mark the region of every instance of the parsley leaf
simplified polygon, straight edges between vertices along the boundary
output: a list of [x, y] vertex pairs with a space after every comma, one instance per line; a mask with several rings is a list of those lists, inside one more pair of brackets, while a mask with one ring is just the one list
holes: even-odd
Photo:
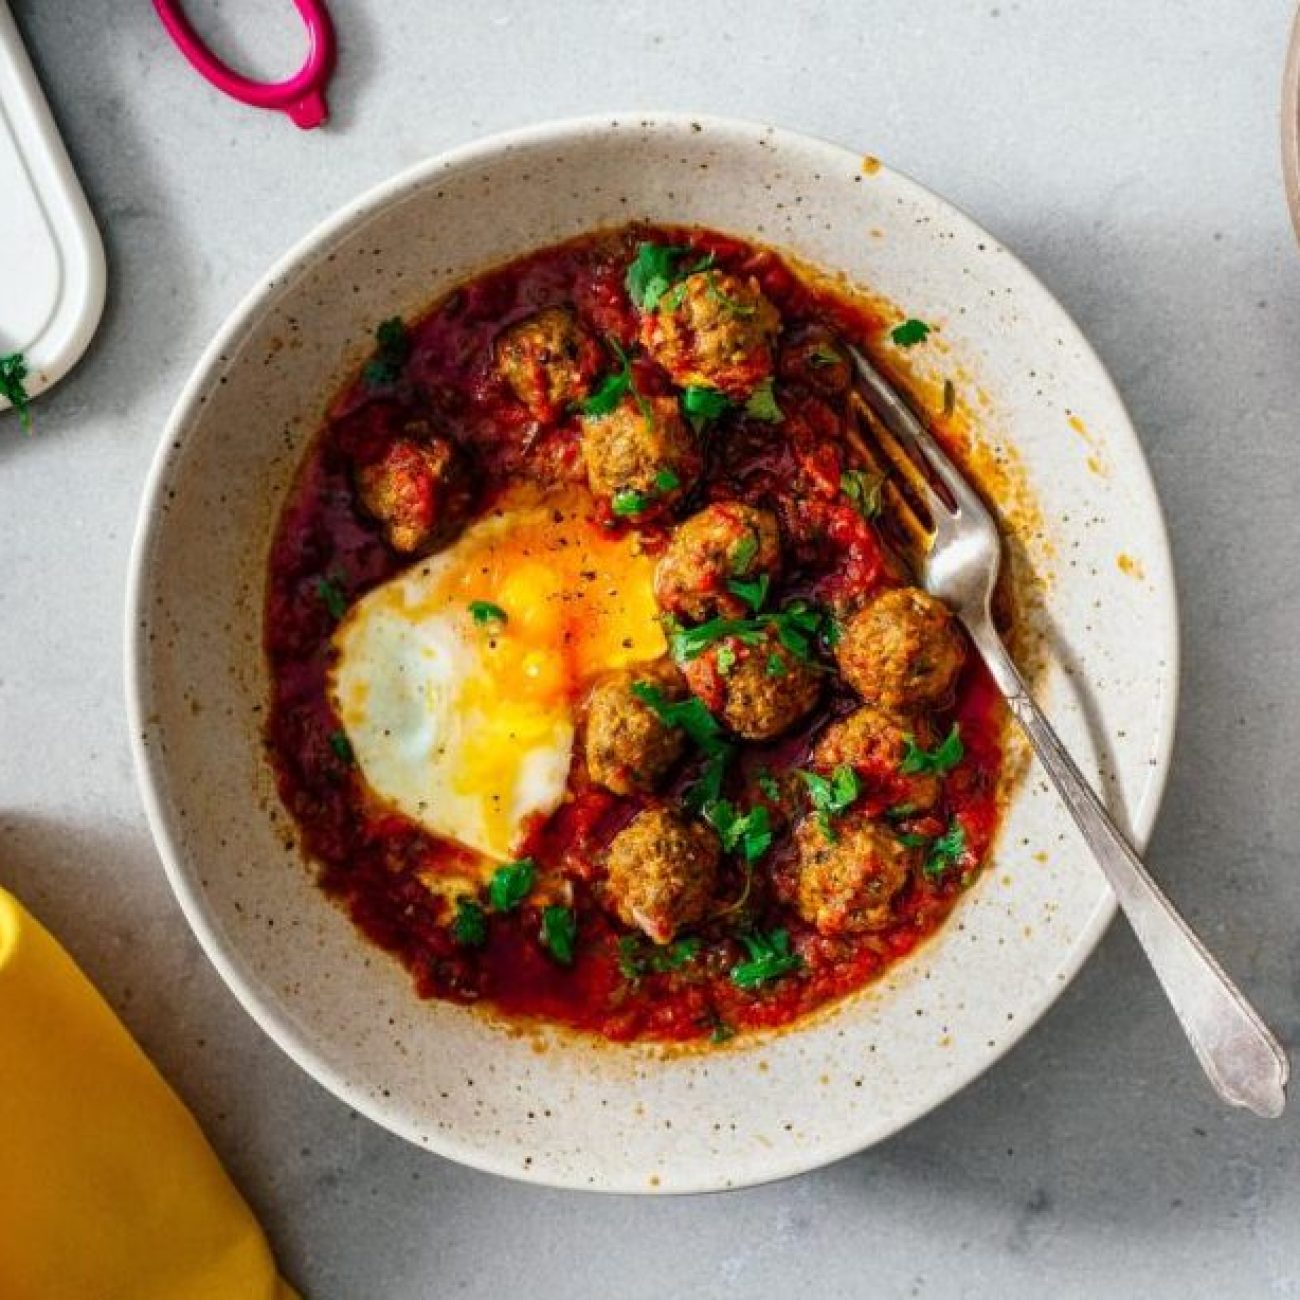
[[344, 617], [348, 609], [348, 600], [338, 581], [332, 578], [322, 577], [316, 580], [315, 587], [316, 593], [330, 615], [337, 622]]
[[714, 1045], [720, 1045], [728, 1041], [735, 1036], [735, 1030], [722, 1020], [716, 1020], [709, 1035], [709, 1042]]
[[681, 403], [683, 411], [696, 433], [700, 433], [706, 424], [720, 417], [730, 406], [728, 398], [723, 394], [715, 390], [703, 387], [692, 386], [686, 388], [682, 394]]
[[571, 908], [560, 905], [548, 905], [543, 909], [541, 937], [544, 945], [556, 961], [567, 966], [573, 963], [577, 929], [576, 915]]
[[756, 532], [748, 531], [733, 548], [730, 556], [733, 572], [739, 576], [744, 576], [749, 570], [758, 553], [760, 544]]
[[611, 510], [616, 515], [625, 517], [638, 515], [644, 512], [652, 503], [654, 499], [651, 495], [629, 488], [616, 490], [611, 499]]
[[660, 688], [650, 682], [638, 681], [633, 683], [630, 689], [633, 696], [650, 707], [665, 725], [680, 729], [705, 753], [711, 755], [730, 748], [721, 725], [699, 698], [694, 696], [678, 701], [670, 701]]
[[770, 847], [774, 834], [768, 808], [760, 803], [742, 815], [729, 800], [719, 799], [703, 807], [703, 815], [718, 833], [724, 849], [728, 852], [738, 851], [746, 863], [752, 864]]
[[663, 245], [643, 242], [638, 245], [637, 253], [626, 274], [625, 285], [633, 304], [644, 312], [654, 311], [661, 299], [679, 277], [678, 270], [680, 259], [690, 250], [684, 247]]
[[475, 624], [482, 626], [493, 624], [505, 625], [508, 621], [508, 615], [504, 609], [493, 603], [482, 599], [469, 602], [468, 609]]
[[654, 479], [654, 488], [661, 493], [668, 493], [680, 487], [681, 481], [679, 477], [672, 469], [665, 467], [658, 470]]
[[770, 770], [764, 769], [757, 774], [757, 783], [761, 791], [769, 800], [779, 803], [782, 799], [782, 789]]
[[31, 432], [32, 424], [29, 402], [29, 396], [25, 384], [25, 380], [29, 372], [26, 360], [21, 352], [0, 356], [0, 396], [8, 400], [16, 413], [23, 431]]
[[785, 661], [777, 653], [773, 653], [768, 656], [765, 667], [766, 676], [777, 678], [787, 675], [789, 670]]
[[733, 669], [737, 660], [737, 654], [734, 646], [729, 643], [723, 643], [719, 647], [715, 657], [715, 665], [719, 674], [724, 677], [729, 675]]
[[914, 318], [910, 318], [895, 326], [890, 332], [891, 339], [898, 347], [909, 348], [923, 342], [932, 331], [932, 327], [920, 320]]
[[[630, 357], [613, 337], [609, 336], [606, 341], [619, 363], [619, 369], [604, 378], [594, 392], [578, 405], [581, 412], [587, 416], [601, 417], [609, 414], [618, 406], [625, 395], [630, 392], [636, 396], [639, 403], [643, 400], [637, 392], [633, 380]], [[646, 409], [643, 405], [641, 414], [646, 415]]]
[[861, 470], [846, 470], [840, 476], [840, 490], [864, 519], [871, 520], [879, 515], [881, 508], [881, 495], [885, 480], [884, 476]]
[[536, 879], [536, 864], [530, 857], [506, 864], [496, 870], [489, 883], [489, 901], [494, 911], [507, 913], [519, 906], [532, 890]]
[[767, 934], [753, 933], [740, 936], [748, 954], [748, 960], [732, 967], [730, 974], [732, 982], [741, 989], [754, 990], [769, 981], [799, 970], [803, 967], [803, 958], [791, 951], [788, 932], [784, 929], [776, 929]]
[[741, 598], [756, 613], [760, 611], [767, 597], [770, 584], [770, 576], [764, 573], [753, 579], [732, 578], [728, 583], [729, 590]]
[[689, 628], [678, 628], [672, 632], [670, 639], [671, 652], [678, 661], [688, 661], [696, 658], [718, 640], [732, 636], [747, 645], [761, 645], [770, 630], [774, 630], [781, 645], [802, 660], [811, 661], [814, 655], [814, 642], [823, 627], [824, 614], [806, 601], [794, 600], [778, 611], [759, 614], [747, 619], [718, 617]]
[[398, 379], [410, 353], [410, 339], [403, 319], [395, 316], [382, 322], [375, 331], [376, 345], [375, 354], [363, 369], [363, 381], [369, 387], [379, 387], [393, 383]]
[[665, 947], [649, 944], [641, 935], [625, 935], [620, 938], [618, 944], [618, 963], [620, 974], [630, 982], [650, 973], [669, 973], [677, 971], [695, 959], [703, 948], [703, 941], [696, 936], [680, 939]]
[[964, 743], [961, 738], [959, 724], [954, 723], [948, 735], [935, 749], [928, 751], [918, 746], [912, 736], [905, 737], [906, 750], [898, 770], [905, 775], [927, 774], [944, 775], [961, 761], [965, 753]]
[[831, 818], [842, 814], [849, 809], [861, 794], [861, 783], [857, 774], [851, 766], [842, 763], [828, 778], [811, 771], [799, 770], [798, 774], [808, 788], [810, 799], [818, 821], [827, 839], [834, 841], [836, 836], [831, 824]]
[[340, 729], [331, 733], [328, 740], [331, 750], [340, 761], [346, 764], [352, 764], [355, 758], [353, 748], [346, 733]]
[[780, 423], [784, 416], [776, 400], [773, 379], [769, 377], [754, 389], [744, 407], [746, 415], [753, 419], [770, 423]]
[[462, 897], [457, 900], [457, 910], [451, 926], [452, 936], [456, 943], [464, 947], [480, 948], [486, 944], [488, 933], [486, 913], [477, 902], [467, 897]]
[[963, 825], [954, 818], [945, 833], [933, 841], [923, 867], [923, 874], [930, 879], [939, 879], [951, 867], [957, 864], [967, 851], [966, 834]]

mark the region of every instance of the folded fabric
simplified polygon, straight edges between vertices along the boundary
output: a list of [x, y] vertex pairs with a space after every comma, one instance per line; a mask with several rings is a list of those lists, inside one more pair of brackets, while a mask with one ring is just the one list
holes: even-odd
[[279, 1278], [264, 1235], [189, 1113], [68, 955], [11, 895], [0, 889], [0, 1296], [5, 1300], [291, 1300], [293, 1293]]

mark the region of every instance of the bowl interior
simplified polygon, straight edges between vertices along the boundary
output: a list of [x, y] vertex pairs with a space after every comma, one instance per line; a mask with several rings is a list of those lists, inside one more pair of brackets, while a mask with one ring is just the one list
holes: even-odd
[[873, 1142], [932, 1107], [998, 1057], [1056, 996], [1100, 936], [1114, 903], [1062, 810], [1032, 771], [1014, 799], [995, 859], [937, 939], [880, 984], [792, 1032], [685, 1055], [603, 1045], [561, 1034], [511, 1032], [461, 1007], [417, 1001], [398, 963], [366, 944], [315, 886], [275, 793], [259, 737], [267, 688], [260, 644], [264, 561], [279, 505], [326, 403], [385, 316], [415, 313], [446, 288], [494, 262], [595, 227], [638, 218], [709, 225], [775, 245], [860, 283], [941, 328], [930, 366], [956, 380], [994, 454], [1019, 456], [1046, 523], [1026, 523], [1013, 545], [1044, 579], [1042, 696], [1069, 745], [1103, 779], [1116, 810], [1143, 839], [1153, 819], [1167, 765], [1176, 688], [1175, 621], [1167, 545], [1151, 484], [1125, 413], [1095, 357], [1057, 304], [991, 236], [908, 179], [841, 149], [767, 128], [659, 117], [560, 124], [477, 145], [421, 167], [360, 200], [306, 240], [248, 298], [201, 361], [170, 423], [144, 504], [134, 563], [128, 675], [137, 754], [147, 805], [170, 877], [205, 948], [251, 1013], [304, 1066], [356, 1108], [412, 1140], [479, 1167], [544, 1182], [609, 1190], [694, 1190], [742, 1185], [812, 1167]]

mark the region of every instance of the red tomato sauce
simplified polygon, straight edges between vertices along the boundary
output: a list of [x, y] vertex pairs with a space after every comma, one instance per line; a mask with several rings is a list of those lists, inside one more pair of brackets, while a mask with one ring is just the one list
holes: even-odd
[[[637, 344], [637, 318], [622, 284], [638, 240], [692, 245], [739, 275], [754, 275], [789, 327], [821, 321], [863, 348], [875, 346], [884, 324], [867, 305], [797, 274], [773, 252], [704, 230], [642, 228], [593, 235], [519, 259], [458, 288], [409, 328], [409, 356], [397, 381], [376, 386], [360, 377], [337, 396], [287, 498], [271, 551], [264, 634], [273, 690], [266, 738], [281, 795], [325, 889], [345, 907], [363, 934], [405, 964], [420, 995], [488, 1005], [510, 1017], [540, 1018], [613, 1039], [721, 1040], [748, 1028], [782, 1026], [872, 980], [937, 930], [980, 869], [997, 828], [1003, 706], [984, 669], [969, 655], [950, 707], [938, 715], [940, 735], [958, 721], [966, 756], [947, 777], [928, 834], [958, 822], [966, 835], [961, 859], [937, 877], [916, 873], [895, 902], [893, 924], [873, 933], [823, 938], [788, 905], [791, 848], [783, 831], [757, 866], [746, 905], [747, 924], [757, 931], [785, 930], [802, 969], [747, 991], [730, 974], [746, 956], [733, 916], [695, 927], [699, 952], [677, 969], [627, 971], [627, 931], [598, 901], [602, 850], [644, 802], [590, 786], [576, 756], [567, 801], [523, 846], [542, 874], [563, 875], [571, 888], [578, 935], [572, 965], [561, 965], [539, 941], [539, 910], [530, 904], [491, 917], [485, 946], [464, 947], [453, 937], [449, 902], [422, 884], [422, 876], [463, 864], [473, 855], [382, 806], [356, 770], [326, 694], [331, 638], [341, 611], [411, 562], [391, 550], [356, 503], [351, 477], [356, 465], [375, 459], [409, 420], [428, 420], [470, 452], [481, 478], [481, 507], [513, 480], [582, 480], [577, 418], [541, 430], [493, 373], [492, 344], [502, 327], [546, 305], [571, 304], [590, 330], [631, 352]], [[709, 444], [700, 500], [737, 498], [777, 509], [790, 558], [781, 592], [823, 602], [863, 594], [907, 580], [891, 543], [890, 520], [867, 521], [841, 492], [842, 416], [814, 393], [780, 389], [785, 420], [778, 438], [740, 425]], [[746, 745], [732, 780], [760, 765], [776, 772], [804, 762], [816, 731], [855, 702], [837, 678], [822, 707], [795, 732], [767, 745]], [[673, 391], [656, 366], [635, 360], [636, 387], [649, 396]], [[702, 760], [687, 758], [666, 793], [670, 800], [699, 777]], [[742, 894], [742, 870], [725, 864], [720, 895]], [[642, 528], [647, 550], [662, 548], [668, 524]]]

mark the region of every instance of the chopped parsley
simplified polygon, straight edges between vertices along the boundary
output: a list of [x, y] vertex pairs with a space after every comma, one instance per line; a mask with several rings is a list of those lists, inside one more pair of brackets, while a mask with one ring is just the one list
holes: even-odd
[[474, 623], [480, 626], [505, 625], [508, 621], [508, 614], [504, 609], [492, 602], [484, 600], [476, 600], [469, 603], [468, 608]]
[[843, 364], [844, 358], [840, 353], [828, 344], [820, 343], [810, 355], [810, 362], [814, 368], [823, 368]]
[[648, 706], [665, 725], [680, 729], [706, 754], [711, 755], [730, 749], [721, 725], [699, 698], [694, 696], [678, 701], [669, 700], [660, 688], [649, 682], [637, 681], [630, 687], [632, 695]]
[[745, 414], [753, 419], [770, 423], [780, 423], [784, 417], [775, 397], [774, 382], [770, 376], [754, 389], [745, 405]]
[[719, 647], [715, 656], [715, 665], [719, 674], [725, 677], [729, 675], [733, 669], [737, 660], [737, 654], [734, 646], [728, 643], [723, 643]]
[[536, 879], [536, 864], [530, 857], [506, 864], [497, 869], [490, 880], [488, 893], [491, 906], [496, 912], [509, 912], [519, 906], [532, 890]]
[[410, 341], [408, 332], [402, 318], [394, 316], [382, 322], [375, 331], [376, 349], [372, 358], [363, 369], [363, 381], [369, 387], [380, 387], [397, 382], [410, 353]]
[[706, 805], [702, 810], [703, 816], [716, 830], [726, 852], [738, 852], [747, 864], [756, 862], [771, 845], [774, 834], [768, 808], [760, 803], [742, 815], [729, 800], [719, 799]]
[[853, 768], [845, 763], [836, 768], [829, 778], [811, 771], [799, 770], [798, 774], [808, 788], [810, 798], [818, 823], [827, 839], [833, 841], [837, 838], [830, 819], [844, 813], [857, 799], [861, 792], [861, 782]]
[[29, 372], [26, 359], [21, 352], [0, 356], [0, 396], [8, 400], [16, 413], [22, 428], [29, 432], [32, 427], [29, 396], [25, 384], [25, 380]]
[[[641, 400], [634, 386], [630, 358], [614, 338], [610, 337], [606, 340], [619, 363], [619, 369], [605, 377], [593, 393], [579, 405], [583, 414], [595, 417], [607, 416], [619, 405], [625, 395], [630, 392]], [[645, 415], [646, 411], [644, 407], [641, 412]]]
[[337, 580], [326, 577], [316, 579], [315, 592], [329, 614], [336, 622], [342, 619], [348, 611], [348, 601], [346, 595]]
[[749, 570], [758, 553], [760, 544], [757, 536], [753, 531], [749, 531], [740, 540], [733, 549], [730, 556], [734, 573], [739, 576], [744, 576]]
[[611, 509], [614, 514], [622, 517], [635, 516], [643, 513], [648, 509], [655, 499], [653, 495], [628, 488], [616, 490], [611, 499]]
[[556, 961], [566, 966], [573, 964], [577, 930], [577, 920], [573, 909], [560, 905], [548, 905], [542, 910], [541, 941]]
[[480, 948], [486, 944], [488, 933], [487, 917], [481, 906], [471, 898], [462, 897], [457, 900], [457, 910], [451, 926], [452, 937], [461, 947]]
[[933, 841], [922, 869], [925, 876], [931, 879], [938, 879], [963, 858], [967, 849], [966, 834], [963, 825], [954, 818], [945, 833]]
[[688, 250], [683, 247], [642, 242], [638, 246], [636, 255], [626, 272], [625, 287], [635, 306], [645, 312], [652, 311], [678, 278], [677, 270], [680, 260]]
[[690, 386], [684, 390], [681, 399], [681, 404], [683, 412], [697, 434], [701, 432], [705, 425], [719, 418], [731, 406], [728, 398], [723, 394], [715, 390], [703, 387]]
[[757, 784], [764, 795], [773, 802], [780, 802], [782, 798], [782, 791], [780, 786], [769, 770], [763, 769], [757, 775]]
[[748, 955], [748, 959], [733, 966], [729, 976], [736, 986], [747, 991], [755, 989], [772, 980], [801, 969], [804, 963], [802, 957], [791, 951], [788, 930], [776, 929], [766, 934], [756, 932], [740, 936]]
[[932, 331], [932, 327], [919, 319], [908, 318], [893, 328], [890, 332], [890, 338], [898, 347], [909, 348], [923, 342]]
[[331, 733], [328, 740], [331, 749], [337, 758], [345, 764], [352, 764], [355, 759], [353, 748], [349, 739], [345, 732], [340, 729]]
[[885, 480], [883, 475], [875, 474], [862, 470], [847, 470], [841, 473], [840, 490], [864, 519], [871, 520], [879, 515], [881, 508], [881, 495]]
[[753, 579], [732, 578], [728, 583], [729, 590], [740, 598], [756, 613], [760, 611], [767, 598], [771, 577], [765, 573]]
[[789, 670], [788, 666], [778, 653], [773, 652], [768, 656], [765, 667], [766, 676], [777, 678], [787, 675]]
[[[689, 247], [664, 245], [641, 242], [626, 274], [625, 287], [634, 305], [640, 310], [647, 313], [655, 310], [670, 289], [690, 275], [711, 268], [715, 260], [713, 253], [706, 255], [689, 268], [684, 268], [681, 261], [692, 251]], [[679, 291], [666, 305], [671, 309], [680, 306], [683, 292]]]
[[824, 614], [804, 601], [796, 599], [778, 611], [759, 614], [747, 619], [717, 617], [690, 628], [678, 628], [671, 634], [670, 643], [673, 656], [680, 661], [694, 660], [717, 641], [729, 637], [748, 645], [762, 644], [770, 630], [774, 630], [781, 645], [802, 660], [811, 662], [814, 656], [815, 640], [823, 626]]
[[913, 736], [905, 736], [905, 753], [898, 770], [905, 775], [929, 774], [942, 775], [953, 769], [964, 758], [965, 750], [961, 737], [959, 724], [954, 723], [949, 733], [937, 747], [929, 751], [917, 745]]
[[683, 793], [683, 803], [689, 811], [699, 813], [721, 800], [721, 792], [728, 766], [734, 754], [734, 747], [726, 743], [709, 755], [699, 779]]
[[719, 1019], [714, 1023], [709, 1036], [709, 1042], [713, 1045], [721, 1045], [735, 1036], [735, 1030], [725, 1022]]
[[624, 935], [618, 941], [618, 963], [620, 974], [630, 982], [651, 973], [670, 973], [681, 969], [695, 959], [703, 948], [703, 941], [696, 936], [680, 939], [665, 947], [650, 944], [639, 935]]
[[678, 475], [671, 469], [665, 467], [657, 471], [654, 480], [654, 488], [661, 493], [668, 493], [680, 487], [681, 481]]

